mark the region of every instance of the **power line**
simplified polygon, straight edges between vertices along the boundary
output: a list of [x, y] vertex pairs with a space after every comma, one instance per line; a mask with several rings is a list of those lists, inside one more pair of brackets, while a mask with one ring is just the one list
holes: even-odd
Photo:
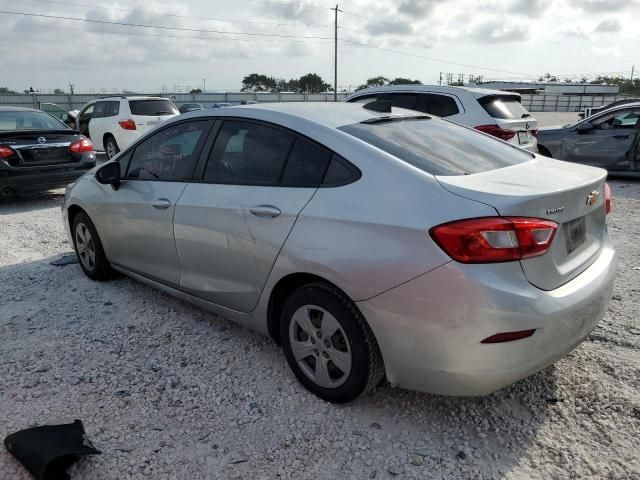
[[126, 13], [142, 14], [175, 18], [222, 22], [233, 23], [259, 24], [264, 25], [300, 27], [319, 28], [325, 28], [330, 25], [310, 25], [302, 23], [298, 24], [294, 24], [271, 22], [257, 21], [234, 19], [224, 19], [212, 17], [203, 17], [155, 12], [143, 10], [134, 10], [112, 7], [107, 7], [83, 3], [72, 2], [53, 0], [31, 0], [29, 1], [57, 5], [62, 5], [86, 8], [92, 8], [109, 11], [114, 11]]
[[157, 29], [204, 33], [225, 34], [264, 37], [297, 38], [306, 39], [314, 39], [331, 40], [330, 37], [292, 35], [284, 34], [273, 34], [249, 32], [238, 32], [203, 29], [197, 29], [182, 27], [173, 27], [152, 25], [124, 22], [118, 22], [102, 20], [97, 20], [63, 16], [39, 14], [23, 12], [7, 11], [0, 10], [0, 14], [4, 14], [22, 16], [64, 20], [101, 24]]

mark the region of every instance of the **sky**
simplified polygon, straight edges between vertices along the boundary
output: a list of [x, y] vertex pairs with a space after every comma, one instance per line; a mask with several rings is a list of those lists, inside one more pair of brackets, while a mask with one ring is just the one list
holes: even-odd
[[[206, 91], [238, 91], [246, 74], [261, 73], [288, 80], [312, 72], [333, 83], [334, 5], [317, 0], [185, 0], [179, 3], [160, 0], [107, 1], [89, 0], [0, 0], [0, 85], [19, 91], [32, 87], [43, 92], [57, 88], [67, 91], [71, 82], [77, 92], [113, 92], [122, 90], [157, 92], [205, 86]], [[373, 76], [412, 78], [427, 84], [437, 83], [441, 73], [481, 75], [487, 80], [533, 80], [548, 72], [562, 79], [592, 78], [598, 74], [630, 75], [633, 64], [640, 69], [637, 21], [640, 17], [640, 0], [346, 0], [338, 6], [338, 89], [353, 89]]]

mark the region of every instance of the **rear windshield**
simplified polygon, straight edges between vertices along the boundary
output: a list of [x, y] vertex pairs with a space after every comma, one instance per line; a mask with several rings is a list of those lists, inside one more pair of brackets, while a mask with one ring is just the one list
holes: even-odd
[[129, 101], [130, 110], [132, 115], [149, 116], [158, 116], [179, 114], [178, 110], [170, 100], [162, 99], [152, 100], [133, 100]]
[[521, 104], [516, 98], [510, 97], [490, 97], [486, 99], [480, 99], [480, 103], [488, 114], [492, 117], [498, 119], [516, 119], [527, 118], [530, 114]]
[[430, 174], [437, 175], [458, 175], [478, 173], [526, 162], [531, 159], [533, 155], [492, 137], [484, 135], [469, 128], [463, 127], [441, 119], [406, 119], [380, 123], [360, 123], [339, 127], [339, 129], [392, 155]]
[[21, 111], [0, 111], [0, 131], [25, 130], [31, 130], [68, 129], [68, 126], [54, 118], [50, 115], [43, 112]]

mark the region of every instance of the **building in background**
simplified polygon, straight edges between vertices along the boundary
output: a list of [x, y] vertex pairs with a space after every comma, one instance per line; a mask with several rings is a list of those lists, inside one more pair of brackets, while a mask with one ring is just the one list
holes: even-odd
[[620, 89], [618, 85], [602, 85], [583, 83], [553, 82], [523, 82], [501, 81], [487, 81], [482, 83], [470, 82], [465, 85], [474, 88], [482, 88], [502, 90], [524, 94], [570, 95], [616, 95], [620, 93]]

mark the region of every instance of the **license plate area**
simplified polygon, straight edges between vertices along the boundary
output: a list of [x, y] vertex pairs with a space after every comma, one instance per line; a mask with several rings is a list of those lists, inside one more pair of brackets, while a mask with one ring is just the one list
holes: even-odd
[[522, 132], [518, 132], [517, 131], [519, 144], [527, 144], [528, 142], [528, 132], [524, 131]]
[[570, 221], [563, 224], [565, 234], [567, 253], [570, 254], [578, 248], [585, 242], [586, 234], [586, 225], [585, 218], [581, 217]]

